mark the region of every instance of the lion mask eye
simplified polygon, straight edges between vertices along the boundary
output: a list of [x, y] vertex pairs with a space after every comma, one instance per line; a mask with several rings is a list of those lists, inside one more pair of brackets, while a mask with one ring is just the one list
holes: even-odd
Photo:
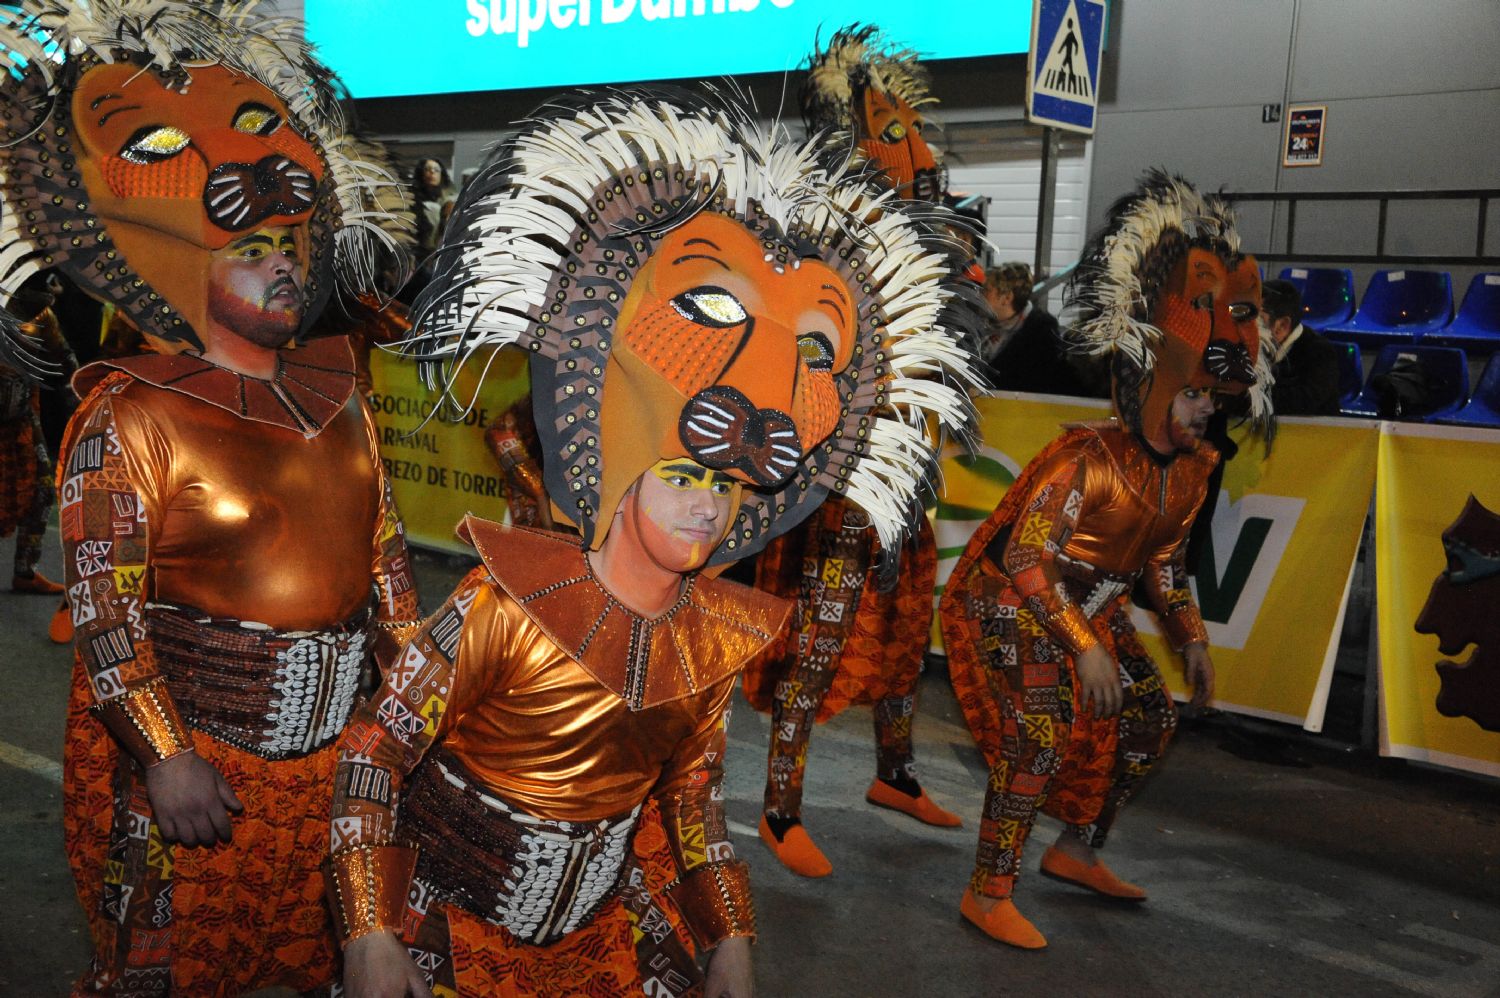
[[731, 328], [747, 321], [748, 314], [739, 300], [730, 293], [720, 288], [710, 286], [696, 288], [682, 293], [671, 300], [672, 306], [685, 318], [697, 324], [717, 328]]
[[881, 140], [886, 143], [893, 144], [900, 142], [907, 136], [908, 132], [907, 128], [899, 121], [891, 121], [881, 134]]
[[272, 134], [281, 126], [282, 120], [280, 115], [265, 105], [253, 102], [244, 103], [236, 112], [231, 125], [236, 131], [263, 136]]
[[1250, 303], [1238, 302], [1230, 305], [1228, 309], [1231, 319], [1235, 322], [1244, 322], [1252, 319], [1259, 313], [1257, 307]]
[[835, 355], [831, 342], [822, 333], [809, 333], [798, 338], [799, 355], [811, 371], [830, 371], [833, 366]]
[[168, 160], [183, 151], [191, 143], [191, 137], [175, 126], [145, 126], [132, 134], [122, 148], [119, 155], [127, 161], [141, 165], [148, 165]]

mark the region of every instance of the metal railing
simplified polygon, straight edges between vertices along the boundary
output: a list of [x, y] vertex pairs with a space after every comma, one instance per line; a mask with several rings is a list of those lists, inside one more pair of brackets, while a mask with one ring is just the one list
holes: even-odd
[[[1500, 256], [1485, 254], [1487, 216], [1490, 203], [1500, 199], [1500, 189], [1467, 188], [1429, 191], [1406, 190], [1303, 192], [1224, 192], [1222, 196], [1231, 202], [1269, 202], [1285, 206], [1285, 249], [1281, 252], [1255, 253], [1257, 258], [1267, 262], [1420, 264], [1440, 266], [1500, 266]], [[1385, 247], [1390, 202], [1431, 201], [1435, 200], [1472, 201], [1476, 202], [1474, 254], [1470, 255], [1412, 254], [1387, 253]], [[1375, 202], [1378, 206], [1375, 254], [1337, 253], [1300, 253], [1295, 250], [1297, 206], [1308, 201], [1329, 202]]]

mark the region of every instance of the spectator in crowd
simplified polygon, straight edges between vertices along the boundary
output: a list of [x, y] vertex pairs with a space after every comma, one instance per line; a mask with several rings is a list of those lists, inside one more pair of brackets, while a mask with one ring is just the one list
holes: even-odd
[[1275, 345], [1273, 400], [1275, 411], [1280, 415], [1339, 415], [1339, 348], [1328, 340], [1302, 324], [1303, 309], [1300, 293], [1295, 285], [1286, 280], [1268, 280], [1263, 286], [1262, 322], [1274, 337]]
[[1032, 269], [1024, 263], [1010, 262], [986, 271], [985, 296], [997, 319], [982, 339], [980, 349], [992, 383], [997, 389], [1062, 395], [1085, 396], [1099, 394], [1091, 389], [1083, 358], [1070, 356], [1057, 319], [1031, 301], [1033, 282]]
[[444, 164], [433, 158], [423, 158], [417, 162], [412, 174], [412, 209], [415, 215], [416, 229], [416, 243], [415, 254], [418, 270], [398, 296], [402, 302], [409, 305], [419, 291], [432, 279], [431, 256], [439, 244], [443, 228], [454, 198], [454, 192], [449, 172]]

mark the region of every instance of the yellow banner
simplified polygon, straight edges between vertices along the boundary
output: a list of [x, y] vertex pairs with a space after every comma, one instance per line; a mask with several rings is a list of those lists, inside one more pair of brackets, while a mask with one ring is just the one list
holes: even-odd
[[[1377, 437], [1375, 424], [1349, 419], [1284, 419], [1269, 461], [1259, 440], [1242, 436], [1240, 453], [1227, 467], [1200, 575], [1192, 584], [1208, 627], [1217, 675], [1216, 705], [1227, 710], [1299, 724], [1320, 731], [1349, 581], [1374, 480]], [[950, 454], [944, 462], [944, 490], [937, 516], [941, 582], [945, 580], [969, 535], [989, 513], [1024, 464], [1059, 432], [1059, 424], [1107, 416], [1106, 403], [1007, 393], [981, 402], [983, 446], [975, 459]], [[1179, 660], [1158, 637], [1151, 614], [1137, 610], [1136, 623], [1176, 693], [1185, 695]]]
[[[483, 432], [491, 421], [528, 390], [526, 355], [520, 351], [503, 351], [493, 357], [479, 401], [460, 422], [448, 422], [431, 415], [437, 398], [419, 382], [415, 365], [378, 348], [371, 353], [372, 403], [381, 434], [380, 448], [411, 543], [465, 554], [473, 551], [454, 536], [455, 526], [469, 511], [490, 519], [504, 520], [507, 513], [499, 468], [484, 443]], [[482, 369], [485, 358], [475, 358], [468, 367], [476, 371]], [[468, 399], [461, 384], [459, 396]]]
[[[1436, 707], [1441, 684], [1436, 665], [1441, 659], [1438, 636], [1414, 630], [1435, 581], [1448, 565], [1441, 534], [1460, 516], [1471, 494], [1490, 510], [1500, 514], [1500, 432], [1467, 428], [1382, 423], [1376, 517], [1378, 635], [1380, 652], [1381, 752], [1500, 777], [1500, 733], [1486, 730], [1468, 716], [1446, 717]], [[1465, 614], [1476, 633], [1489, 632], [1474, 660], [1486, 652], [1492, 662], [1500, 642], [1500, 596], [1492, 596], [1476, 625], [1472, 608], [1442, 606], [1454, 596], [1440, 594], [1436, 614]], [[1500, 690], [1500, 674], [1489, 679], [1492, 704]], [[1493, 576], [1470, 585], [1500, 588]]]

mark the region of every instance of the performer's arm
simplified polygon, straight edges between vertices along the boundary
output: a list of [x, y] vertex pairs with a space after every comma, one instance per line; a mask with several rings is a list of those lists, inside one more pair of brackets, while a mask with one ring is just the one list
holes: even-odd
[[1071, 657], [1079, 686], [1076, 695], [1078, 710], [1091, 707], [1095, 716], [1111, 716], [1119, 712], [1124, 697], [1117, 664], [1095, 635], [1088, 617], [1066, 591], [1056, 557], [1071, 537], [1087, 504], [1087, 456], [1075, 451], [1060, 450], [1046, 467], [1039, 470], [1031, 493], [1012, 530], [1003, 553], [1003, 567], [1023, 599], [1023, 607]]
[[680, 912], [699, 949], [708, 950], [733, 937], [754, 938], [755, 926], [747, 865], [736, 858], [729, 837], [723, 803], [722, 779], [728, 703], [734, 684], [725, 681], [712, 691], [698, 729], [681, 744], [652, 793], [657, 797], [666, 836], [679, 876], [666, 892]]
[[1049, 466], [1039, 471], [1030, 497], [1022, 508], [1001, 555], [1001, 566], [1022, 597], [1025, 609], [1031, 612], [1054, 640], [1076, 659], [1099, 643], [1082, 608], [1067, 595], [1056, 557], [1072, 536], [1085, 503], [1086, 457], [1066, 450], [1057, 453]]
[[377, 428], [370, 407], [363, 407], [372, 455], [379, 472], [380, 503], [373, 542], [372, 575], [377, 595], [375, 652], [376, 665], [382, 678], [388, 671], [398, 653], [420, 624], [418, 597], [401, 519], [394, 500], [392, 485], [379, 454]]
[[1208, 636], [1200, 612], [1189, 587], [1186, 560], [1186, 538], [1179, 542], [1159, 549], [1148, 562], [1145, 577], [1146, 588], [1163, 627], [1164, 634], [1173, 648], [1183, 654], [1185, 678], [1194, 691], [1191, 702], [1195, 706], [1204, 706], [1212, 699], [1215, 671], [1208, 649]]
[[231, 838], [230, 811], [240, 811], [240, 802], [214, 767], [194, 754], [191, 736], [157, 666], [143, 613], [149, 554], [148, 481], [163, 481], [171, 447], [141, 418], [128, 440], [136, 456], [135, 466], [127, 459], [115, 409], [126, 404], [101, 390], [75, 418], [63, 456], [61, 526], [68, 597], [75, 629], [74, 647], [94, 695], [93, 713], [146, 772], [146, 785], [154, 817], [165, 839], [191, 847]]
[[482, 693], [482, 679], [468, 674], [484, 668], [489, 638], [495, 631], [494, 596], [483, 568], [472, 572], [438, 611], [421, 624], [373, 697], [357, 710], [339, 741], [339, 760], [335, 776], [327, 879], [336, 930], [344, 943], [384, 929], [399, 930], [417, 852], [400, 844], [395, 832], [398, 797], [403, 780], [448, 727], [448, 721]]

